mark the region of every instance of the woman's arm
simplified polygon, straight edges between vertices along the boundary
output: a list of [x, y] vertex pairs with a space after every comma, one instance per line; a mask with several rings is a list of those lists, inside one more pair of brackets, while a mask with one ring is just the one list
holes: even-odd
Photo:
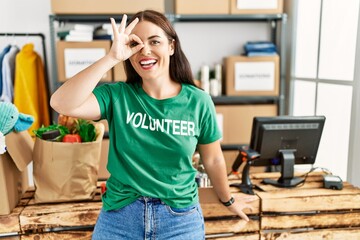
[[[132, 30], [138, 22], [137, 18], [125, 28], [127, 17], [128, 16], [124, 15], [118, 30], [116, 26], [115, 20], [111, 18], [111, 22], [113, 30], [114, 38], [111, 48], [108, 54], [90, 66], [69, 79], [60, 87], [59, 87], [51, 97], [50, 103], [51, 107], [59, 113], [69, 116], [95, 120], [100, 118], [100, 111], [98, 103], [92, 92], [104, 74], [117, 64], [120, 62], [125, 60], [138, 51], [143, 47], [142, 42], [139, 37], [131, 33]], [[139, 44], [131, 45], [132, 42], [136, 42]]]
[[[232, 196], [230, 195], [229, 185], [227, 177], [226, 166], [219, 140], [209, 144], [204, 144], [198, 145], [198, 149], [206, 171], [211, 181], [213, 187], [220, 201], [225, 202], [229, 201]], [[248, 208], [252, 210], [254, 208], [250, 205], [246, 203], [256, 200], [256, 196], [250, 197], [245, 200], [240, 199], [236, 198], [234, 203], [228, 207], [230, 211], [238, 215], [245, 220], [248, 221], [249, 219], [243, 211], [244, 209]]]

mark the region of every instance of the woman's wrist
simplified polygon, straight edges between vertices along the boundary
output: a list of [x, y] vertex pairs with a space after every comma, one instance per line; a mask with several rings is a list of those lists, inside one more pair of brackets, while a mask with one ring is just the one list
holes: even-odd
[[234, 197], [232, 195], [229, 200], [224, 202], [225, 201], [221, 201], [220, 199], [220, 201], [224, 206], [228, 207], [232, 205], [235, 201]]
[[121, 62], [123, 61], [117, 58], [116, 57], [113, 53], [109, 52], [108, 52], [105, 57], [109, 59], [109, 61], [110, 61], [115, 65]]

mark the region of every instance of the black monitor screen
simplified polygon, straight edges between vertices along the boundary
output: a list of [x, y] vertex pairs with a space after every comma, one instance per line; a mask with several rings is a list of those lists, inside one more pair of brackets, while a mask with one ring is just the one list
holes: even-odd
[[314, 164], [320, 141], [325, 120], [325, 116], [309, 116], [305, 117], [287, 116], [278, 116], [274, 117], [254, 117], [253, 122], [250, 144], [250, 148], [256, 151], [260, 154], [260, 158], [254, 161], [252, 165], [261, 166], [280, 165], [283, 151], [292, 152], [294, 155], [295, 164]]
[[253, 122], [250, 146], [242, 148], [238, 157], [235, 161], [232, 167], [235, 172], [239, 166], [241, 161], [247, 161], [242, 173], [242, 182], [230, 185], [240, 188], [243, 193], [254, 194], [252, 190], [253, 186], [249, 177], [249, 170], [251, 166], [281, 166], [281, 176], [278, 180], [268, 179], [264, 179], [262, 183], [271, 184], [280, 187], [294, 187], [305, 181], [304, 178], [294, 177], [294, 168], [295, 164], [314, 164], [316, 157], [324, 125], [325, 121], [325, 116], [308, 116], [304, 117], [286, 116], [277, 116], [273, 117], [254, 117]]

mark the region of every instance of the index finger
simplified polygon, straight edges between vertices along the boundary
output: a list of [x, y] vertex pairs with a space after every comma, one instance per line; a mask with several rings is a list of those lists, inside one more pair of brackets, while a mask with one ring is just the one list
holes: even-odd
[[139, 20], [140, 19], [136, 18], [126, 27], [125, 32], [127, 35], [131, 35], [130, 34], [135, 26], [139, 21]]
[[118, 36], [119, 33], [117, 28], [116, 23], [114, 19], [115, 18], [110, 18], [112, 28], [113, 32], [114, 38]]
[[125, 33], [125, 29], [127, 20], [127, 16], [128, 15], [124, 14], [121, 21], [119, 29], [120, 34], [121, 33]]
[[248, 216], [242, 211], [241, 211], [238, 213], [240, 217], [244, 220], [248, 222], [249, 220]]

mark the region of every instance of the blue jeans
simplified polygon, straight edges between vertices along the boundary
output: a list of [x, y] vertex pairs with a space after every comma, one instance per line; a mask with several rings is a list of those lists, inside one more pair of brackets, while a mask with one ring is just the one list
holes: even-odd
[[205, 239], [204, 220], [201, 208], [199, 204], [184, 208], [173, 208], [165, 204], [159, 199], [145, 197], [141, 197], [134, 202], [118, 210], [110, 211], [101, 210], [91, 239], [96, 240], [142, 240], [201, 240]]

